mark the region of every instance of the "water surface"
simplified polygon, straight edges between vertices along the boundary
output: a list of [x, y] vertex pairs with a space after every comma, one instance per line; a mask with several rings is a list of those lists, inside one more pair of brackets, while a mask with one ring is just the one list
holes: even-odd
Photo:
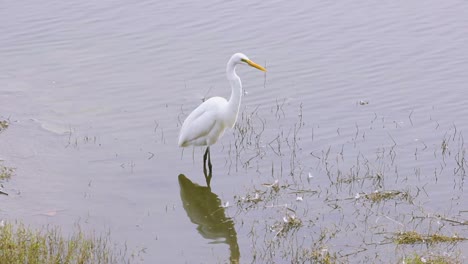
[[[419, 223], [408, 220], [420, 208], [419, 215], [441, 213], [448, 217], [466, 219], [467, 196], [464, 189], [465, 172], [457, 162], [466, 165], [463, 138], [467, 131], [468, 35], [468, 6], [464, 1], [300, 2], [205, 1], [201, 3], [190, 1], [88, 1], [70, 2], [50, 1], [6, 1], [0, 9], [0, 117], [11, 120], [11, 127], [0, 135], [0, 159], [17, 168], [16, 175], [4, 187], [10, 195], [2, 198], [2, 219], [18, 219], [38, 227], [44, 224], [60, 225], [66, 233], [78, 222], [84, 229], [111, 233], [113, 241], [128, 248], [143, 263], [222, 263], [239, 258], [241, 262], [288, 261], [296, 248], [314, 248], [323, 229], [337, 234], [323, 243], [329, 252], [338, 252], [341, 261], [396, 260], [407, 252], [403, 247], [395, 257], [395, 245], [382, 243], [390, 233], [418, 228], [423, 231], [438, 229], [443, 233], [468, 236], [467, 229], [449, 224]], [[228, 97], [230, 92], [224, 73], [227, 60], [234, 52], [242, 52], [269, 70], [267, 74], [245, 67], [238, 68], [245, 89], [238, 129], [229, 131], [212, 150], [214, 176], [211, 189], [202, 196], [219, 206], [229, 204], [217, 217], [225, 223], [219, 234], [210, 233], [187, 206], [180, 174], [191, 184], [204, 184], [201, 149], [179, 149], [176, 144], [178, 131], [185, 116], [206, 97], [217, 95]], [[372, 206], [348, 200], [357, 194], [396, 189], [418, 193], [413, 204]], [[291, 211], [283, 208], [293, 209], [307, 224], [291, 236], [297, 244], [270, 244], [277, 239], [271, 228]], [[249, 210], [235, 203], [258, 190], [267, 192], [276, 179], [280, 185], [308, 190], [307, 194], [296, 193], [289, 189]], [[384, 182], [364, 181], [354, 184], [338, 184], [340, 177], [355, 175], [384, 175]], [[468, 249], [466, 242], [444, 251], [459, 252]], [[247, 128], [249, 138], [242, 140], [241, 128]], [[269, 255], [272, 245], [277, 245], [277, 255]]]

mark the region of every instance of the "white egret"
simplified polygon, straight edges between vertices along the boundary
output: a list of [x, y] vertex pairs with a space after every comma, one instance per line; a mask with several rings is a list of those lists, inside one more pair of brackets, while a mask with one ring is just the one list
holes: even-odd
[[[239, 111], [242, 95], [242, 86], [241, 81], [235, 70], [237, 65], [242, 64], [251, 66], [260, 70], [266, 72], [266, 69], [252, 61], [245, 55], [241, 53], [235, 53], [230, 59], [227, 64], [226, 71], [227, 78], [231, 86], [232, 91], [229, 101], [221, 97], [213, 97], [208, 99], [191, 112], [184, 122], [180, 131], [178, 144], [180, 147], [195, 146], [207, 146], [204, 156], [204, 171], [208, 186], [211, 179], [211, 171], [212, 167], [209, 146], [215, 144], [222, 135], [227, 127], [234, 127]], [[208, 158], [209, 177], [206, 172], [206, 162]]]

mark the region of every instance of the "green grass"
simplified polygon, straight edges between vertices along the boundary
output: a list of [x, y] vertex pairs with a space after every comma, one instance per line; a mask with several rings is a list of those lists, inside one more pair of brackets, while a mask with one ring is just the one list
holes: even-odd
[[71, 237], [65, 238], [60, 234], [58, 228], [47, 228], [43, 230], [37, 231], [27, 227], [22, 224], [15, 225], [8, 223], [0, 228], [0, 263], [20, 264], [21, 263], [35, 264], [70, 263], [88, 264], [95, 263], [128, 263], [123, 256], [117, 255], [112, 253], [108, 237], [103, 237], [86, 236], [80, 231], [75, 232]]

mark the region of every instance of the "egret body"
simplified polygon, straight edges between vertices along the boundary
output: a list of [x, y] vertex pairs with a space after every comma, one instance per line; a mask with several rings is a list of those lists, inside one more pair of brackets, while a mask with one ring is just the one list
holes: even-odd
[[[207, 146], [204, 156], [204, 166], [208, 157], [208, 165], [211, 173], [211, 164], [209, 150], [209, 146], [216, 143], [218, 139], [222, 136], [226, 128], [230, 128], [234, 127], [238, 114], [241, 102], [242, 94], [242, 86], [240, 78], [236, 73], [236, 66], [242, 64], [250, 66], [266, 72], [266, 69], [250, 60], [247, 56], [241, 53], [235, 53], [230, 59], [227, 64], [226, 71], [226, 75], [231, 87], [231, 95], [228, 101], [221, 97], [213, 97], [208, 99], [191, 112], [184, 122], [180, 131], [178, 144], [180, 147], [195, 146]], [[208, 185], [212, 175], [206, 176], [206, 165], [204, 168]]]

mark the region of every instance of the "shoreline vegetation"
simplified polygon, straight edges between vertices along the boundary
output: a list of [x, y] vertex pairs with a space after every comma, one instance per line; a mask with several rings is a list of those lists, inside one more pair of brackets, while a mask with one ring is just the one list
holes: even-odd
[[[105, 236], [98, 236], [86, 234], [78, 228], [68, 238], [62, 235], [59, 227], [51, 227], [47, 226], [40, 229], [26, 226], [20, 221], [10, 222], [0, 218], [0, 263], [18, 264], [22, 263], [35, 264], [70, 263], [90, 264], [99, 263], [105, 264], [116, 263], [130, 263], [125, 250], [117, 250], [110, 241], [109, 234]], [[0, 186], [3, 187], [4, 183], [14, 176], [15, 169], [4, 165], [2, 160], [0, 160]], [[0, 120], [0, 133], [5, 131], [9, 126], [9, 122], [5, 120]], [[0, 191], [0, 194], [8, 195], [6, 192]]]
[[21, 223], [6, 223], [2, 220], [0, 230], [0, 263], [8, 263], [12, 264], [19, 263], [37, 264], [60, 263], [129, 263], [124, 254], [122, 255], [116, 254], [108, 236], [103, 237], [85, 234], [81, 230], [77, 230], [69, 237], [64, 237], [58, 227], [46, 227], [41, 230], [36, 230]]

